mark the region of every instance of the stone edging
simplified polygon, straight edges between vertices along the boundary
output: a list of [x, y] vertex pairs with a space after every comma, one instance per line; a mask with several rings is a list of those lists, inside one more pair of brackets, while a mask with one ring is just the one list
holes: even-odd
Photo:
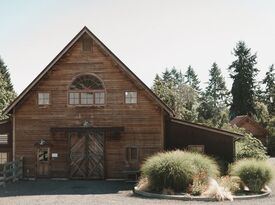
[[[188, 194], [180, 195], [166, 195], [162, 194], [152, 193], [141, 191], [138, 190], [137, 187], [134, 187], [133, 192], [134, 193], [140, 196], [146, 197], [149, 198], [168, 199], [180, 200], [187, 201], [218, 201], [214, 198], [210, 197], [197, 196], [193, 196]], [[233, 196], [233, 199], [236, 200], [241, 200], [254, 199], [266, 197], [270, 195], [272, 191], [268, 191], [262, 194], [249, 195], [243, 196]]]

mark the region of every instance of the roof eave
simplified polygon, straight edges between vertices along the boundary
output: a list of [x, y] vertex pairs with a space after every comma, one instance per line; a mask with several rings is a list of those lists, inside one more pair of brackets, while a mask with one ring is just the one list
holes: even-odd
[[173, 122], [183, 124], [189, 126], [195, 127], [201, 129], [207, 130], [209, 131], [213, 131], [217, 133], [223, 134], [223, 135], [231, 137], [235, 139], [239, 139], [243, 138], [243, 135], [232, 132], [231, 132], [224, 130], [216, 128], [211, 127], [204, 125], [199, 124], [186, 121], [179, 119], [170, 117], [172, 118], [169, 119]]

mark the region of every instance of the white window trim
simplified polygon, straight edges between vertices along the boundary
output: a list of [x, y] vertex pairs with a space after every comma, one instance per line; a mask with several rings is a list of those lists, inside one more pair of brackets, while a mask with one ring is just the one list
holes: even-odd
[[[138, 103], [138, 92], [136, 91], [131, 90], [127, 91], [124, 91], [124, 103], [128, 105], [134, 105]], [[136, 93], [136, 97], [135, 98], [133, 97], [129, 97], [130, 101], [127, 102], [127, 99], [126, 94], [128, 93]], [[134, 102], [131, 101], [134, 99], [136, 99], [136, 101]]]
[[[8, 156], [9, 158], [8, 153], [9, 152], [0, 152], [0, 164], [4, 164], [8, 162]], [[6, 162], [2, 163], [2, 158], [3, 160], [2, 154], [6, 154]]]
[[9, 136], [7, 133], [3, 133], [5, 134], [0, 134], [0, 138], [5, 137], [6, 137], [7, 141], [3, 143], [0, 141], [0, 145], [4, 145], [9, 143], [8, 135]]
[[[40, 106], [46, 106], [50, 105], [50, 99], [51, 97], [50, 92], [38, 92], [37, 97], [37, 104]], [[48, 94], [48, 98], [48, 102], [46, 103], [45, 104], [45, 99], [47, 99], [47, 98], [43, 97], [42, 99], [42, 103], [40, 103], [40, 97], [41, 93], [42, 95], [47, 94]]]
[[[68, 105], [71, 106], [84, 106], [82, 107], [89, 106], [87, 107], [92, 106], [96, 107], [98, 106], [102, 106], [106, 105], [106, 94], [105, 90], [92, 90], [90, 91], [68, 91]], [[92, 103], [82, 103], [81, 100], [81, 94], [84, 93], [88, 93], [92, 94]], [[78, 103], [75, 104], [71, 103], [70, 102], [70, 93], [77, 93], [78, 95]], [[102, 93], [104, 95], [103, 102], [104, 103], [96, 103], [96, 97], [95, 97], [97, 93]]]

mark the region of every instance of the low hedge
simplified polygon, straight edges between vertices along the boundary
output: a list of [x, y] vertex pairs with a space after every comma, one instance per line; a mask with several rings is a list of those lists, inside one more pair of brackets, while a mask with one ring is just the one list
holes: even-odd
[[234, 176], [239, 176], [242, 181], [249, 189], [252, 192], [260, 192], [264, 186], [268, 184], [272, 179], [273, 175], [273, 169], [271, 165], [266, 161], [263, 161], [255, 159], [245, 159], [237, 161], [232, 165], [230, 174]]
[[176, 150], [176, 151], [165, 152], [154, 155], [146, 160], [141, 169], [142, 177], [147, 178], [150, 185], [150, 189], [156, 191], [161, 191], [165, 189], [171, 189], [176, 192], [187, 192], [190, 187], [192, 187], [193, 180], [195, 176], [200, 177], [200, 181], [207, 181], [209, 177], [215, 177], [219, 174], [219, 170], [216, 162], [210, 158], [202, 154]]

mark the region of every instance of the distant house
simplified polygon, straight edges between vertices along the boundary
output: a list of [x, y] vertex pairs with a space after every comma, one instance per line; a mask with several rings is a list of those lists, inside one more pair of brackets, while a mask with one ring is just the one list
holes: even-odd
[[174, 119], [173, 111], [156, 96], [126, 65], [105, 46], [88, 28], [84, 27], [71, 41], [9, 106], [3, 113], [10, 116], [10, 120], [4, 122], [0, 125], [3, 141], [8, 134], [8, 144], [0, 147], [0, 151], [6, 159], [24, 157], [24, 177], [65, 177], [73, 179], [90, 179], [123, 178], [129, 170], [138, 170], [141, 164], [148, 156], [166, 149], [187, 149], [199, 151], [232, 161], [234, 157], [234, 141], [242, 136], [236, 134]]
[[265, 128], [264, 128], [258, 123], [250, 117], [247, 115], [241, 115], [243, 116], [238, 116], [233, 119], [230, 123], [233, 125], [236, 125], [237, 127], [244, 128], [247, 132], [251, 133], [254, 137], [260, 140], [265, 146], [267, 142], [267, 132]]

